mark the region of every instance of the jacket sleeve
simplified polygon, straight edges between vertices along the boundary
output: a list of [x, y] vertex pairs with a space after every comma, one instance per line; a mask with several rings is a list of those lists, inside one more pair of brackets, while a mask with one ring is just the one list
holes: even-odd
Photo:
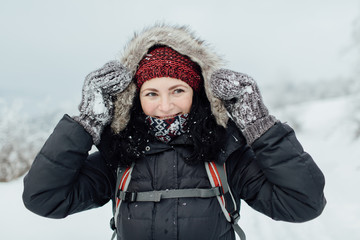
[[302, 222], [310, 220], [320, 215], [325, 206], [326, 202], [323, 192], [325, 181], [324, 176], [309, 154], [304, 151], [301, 145], [298, 141], [292, 128], [285, 124], [277, 123], [252, 144], [251, 148], [248, 146], [232, 153], [230, 157], [230, 162], [232, 169], [230, 181], [233, 188], [239, 193], [239, 197], [245, 200], [254, 209], [265, 214], [273, 219], [294, 222]]
[[63, 218], [68, 215], [88, 209], [104, 205], [112, 196], [112, 187], [115, 183], [114, 177], [99, 152], [94, 153], [89, 156], [88, 153], [92, 146], [92, 138], [80, 125], [66, 114], [60, 121], [36, 157], [28, 173], [24, 179], [23, 201], [26, 207], [31, 211], [42, 216], [53, 218]]

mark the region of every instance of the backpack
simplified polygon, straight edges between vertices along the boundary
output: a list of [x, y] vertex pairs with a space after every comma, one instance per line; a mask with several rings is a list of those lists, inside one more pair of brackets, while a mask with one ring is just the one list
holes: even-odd
[[231, 223], [234, 230], [240, 238], [242, 240], [246, 240], [245, 233], [237, 223], [240, 218], [239, 211], [237, 208], [235, 201], [229, 187], [226, 174], [226, 168], [225, 163], [221, 164], [213, 162], [205, 162], [205, 167], [212, 188], [208, 189], [200, 189], [196, 188], [192, 189], [180, 189], [166, 190], [142, 192], [131, 192], [127, 191], [131, 178], [131, 174], [134, 167], [135, 163], [126, 168], [119, 167], [117, 173], [117, 181], [115, 193], [115, 200], [113, 203], [113, 216], [111, 219], [110, 224], [111, 228], [114, 232], [111, 239], [113, 240], [116, 235], [117, 218], [119, 213], [120, 206], [122, 202], [150, 201], [155, 202], [159, 202], [163, 199], [170, 198], [175, 198], [198, 197], [203, 198], [216, 197], [227, 221]]

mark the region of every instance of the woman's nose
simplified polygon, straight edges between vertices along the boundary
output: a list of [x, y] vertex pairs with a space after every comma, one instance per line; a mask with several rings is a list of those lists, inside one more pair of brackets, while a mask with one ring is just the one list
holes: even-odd
[[160, 104], [159, 106], [160, 110], [164, 112], [169, 112], [167, 111], [171, 110], [171, 101], [169, 97], [167, 96], [163, 96], [163, 98], [162, 96], [160, 100]]

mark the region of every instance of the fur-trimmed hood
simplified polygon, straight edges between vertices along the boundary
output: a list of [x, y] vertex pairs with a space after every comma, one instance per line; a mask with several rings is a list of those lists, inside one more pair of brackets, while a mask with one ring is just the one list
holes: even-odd
[[[187, 56], [201, 67], [204, 83], [205, 91], [211, 106], [212, 111], [219, 125], [226, 127], [228, 116], [225, 108], [221, 100], [215, 97], [212, 92], [210, 86], [210, 78], [213, 72], [222, 67], [222, 61], [220, 57], [214, 53], [206, 43], [195, 36], [187, 27], [181, 26], [157, 25], [156, 26], [148, 28], [139, 33], [135, 33], [134, 37], [126, 45], [121, 57], [120, 62], [134, 75], [137, 70], [139, 63], [147, 53], [149, 49], [155, 45], [165, 45], [170, 47], [182, 54]], [[118, 94], [115, 103], [114, 118], [111, 126], [115, 133], [118, 133], [126, 127], [130, 118], [130, 111], [134, 97], [136, 93], [136, 85], [134, 81], [126, 88], [126, 90]]]

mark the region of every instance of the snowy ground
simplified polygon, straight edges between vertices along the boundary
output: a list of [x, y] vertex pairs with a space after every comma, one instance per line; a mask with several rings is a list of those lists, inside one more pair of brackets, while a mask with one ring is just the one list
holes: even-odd
[[[300, 224], [293, 224], [274, 221], [252, 210], [244, 203], [242, 208], [240, 224], [246, 233], [249, 240], [277, 240], [281, 239], [302, 240], [314, 239], [318, 240], [337, 239], [356, 240], [360, 239], [360, 193], [359, 189], [360, 179], [360, 139], [355, 140], [354, 136], [357, 129], [351, 118], [354, 112], [351, 107], [357, 99], [353, 96], [339, 98], [299, 104], [285, 108], [280, 111], [272, 111], [281, 121], [288, 121], [290, 125], [297, 126], [297, 136], [307, 152], [311, 154], [326, 176], [326, 185], [325, 192], [328, 203], [322, 215], [318, 218], [309, 222]], [[22, 189], [22, 179], [7, 183], [0, 183], [0, 224], [1, 228], [0, 235], [0, 240], [43, 239], [61, 240], [66, 239], [110, 239], [111, 233], [108, 223], [111, 216], [111, 208], [109, 204], [102, 208], [77, 214], [62, 220], [51, 220], [40, 217], [28, 211], [24, 207], [21, 199]]]

